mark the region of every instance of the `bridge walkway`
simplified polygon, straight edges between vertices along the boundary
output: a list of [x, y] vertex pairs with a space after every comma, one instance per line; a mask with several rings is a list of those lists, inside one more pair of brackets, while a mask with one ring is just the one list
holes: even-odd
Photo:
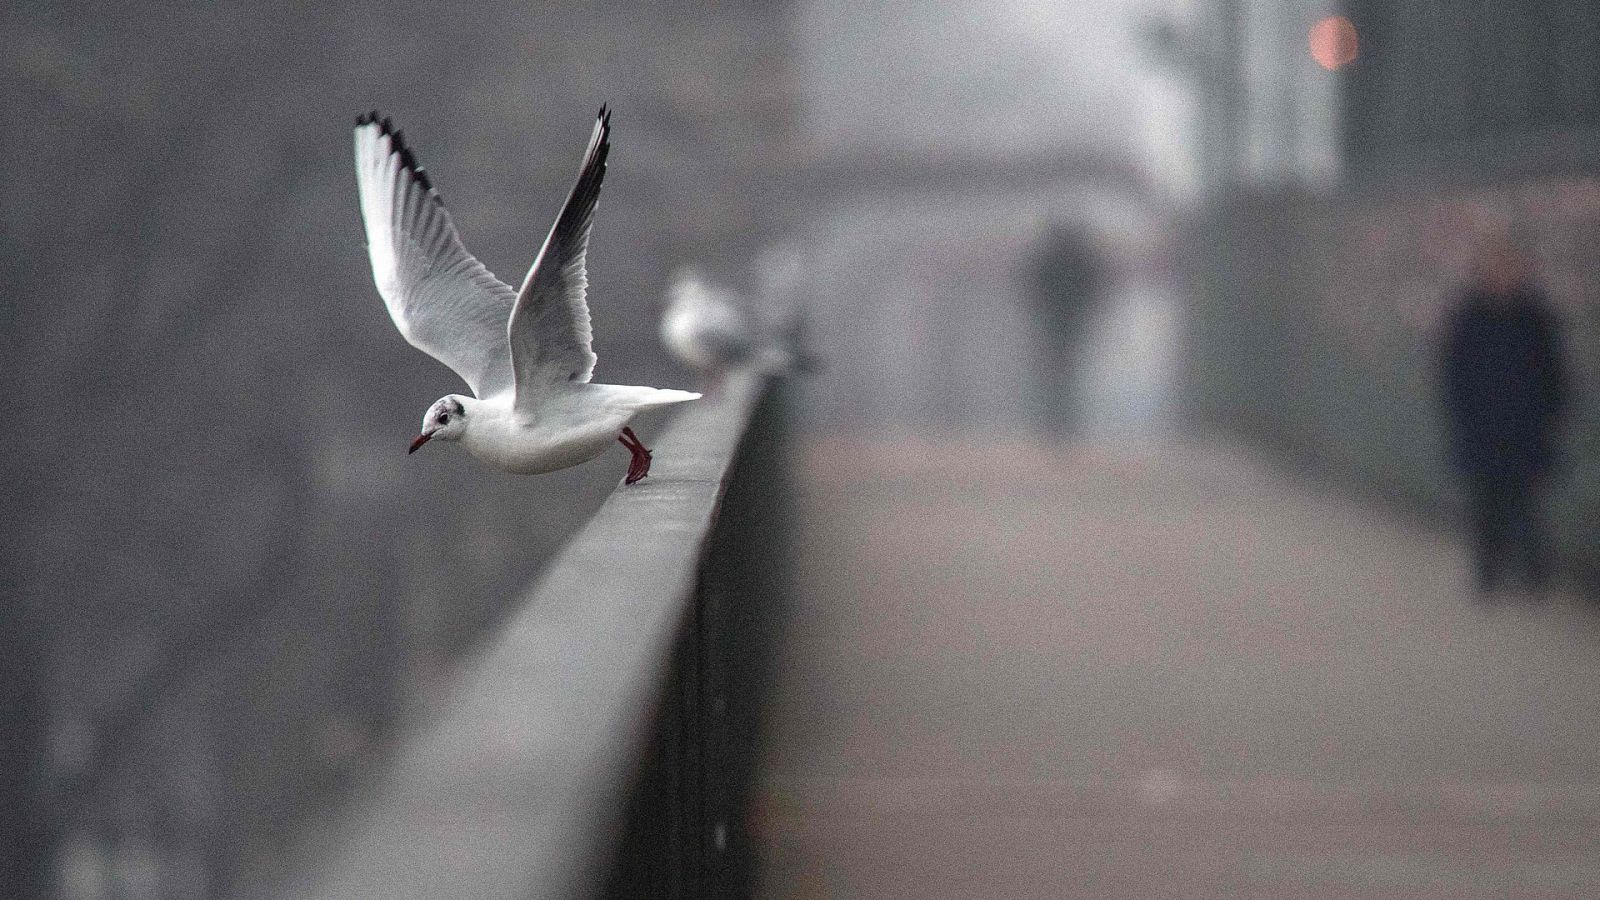
[[1600, 897], [1600, 613], [1579, 597], [1483, 606], [1462, 590], [1467, 554], [1457, 539], [1292, 478], [1228, 444], [1178, 437], [1099, 437], [1053, 446], [1029, 439], [972, 434], [813, 435], [797, 455], [800, 522], [796, 588], [770, 720], [756, 823], [767, 898]]

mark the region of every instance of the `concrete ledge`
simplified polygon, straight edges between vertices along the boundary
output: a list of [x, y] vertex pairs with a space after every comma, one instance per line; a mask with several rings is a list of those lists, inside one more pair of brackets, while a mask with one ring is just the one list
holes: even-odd
[[717, 397], [681, 406], [669, 428], [655, 443], [652, 475], [636, 486], [620, 487], [552, 562], [521, 605], [468, 667], [442, 717], [417, 729], [346, 817], [346, 826], [323, 862], [279, 894], [284, 898], [518, 900], [583, 896], [596, 889], [597, 868], [610, 850], [679, 628], [692, 606], [699, 565], [748, 421], [764, 390], [764, 378], [739, 374], [729, 379]]

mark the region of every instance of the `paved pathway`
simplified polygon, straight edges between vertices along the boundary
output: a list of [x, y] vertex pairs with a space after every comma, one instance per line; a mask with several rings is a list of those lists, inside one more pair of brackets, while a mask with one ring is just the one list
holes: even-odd
[[1201, 442], [1098, 439], [1069, 446], [904, 439], [818, 439], [802, 453], [799, 588], [780, 678], [757, 826], [764, 841], [764, 895], [773, 898], [1600, 897], [1600, 614], [1578, 599], [1483, 609], [1460, 593], [1464, 549], [1372, 507], [1300, 487], [1236, 450]]

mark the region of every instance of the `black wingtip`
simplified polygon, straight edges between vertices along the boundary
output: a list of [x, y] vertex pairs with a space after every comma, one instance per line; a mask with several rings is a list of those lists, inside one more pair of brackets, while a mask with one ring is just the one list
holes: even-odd
[[418, 163], [412, 151], [405, 143], [403, 131], [395, 128], [390, 117], [382, 116], [376, 109], [357, 117], [356, 126], [361, 127], [374, 124], [378, 126], [380, 133], [389, 137], [394, 152], [399, 155], [403, 168], [410, 172], [415, 180], [426, 190], [437, 192], [424, 168]]
[[599, 157], [599, 162], [603, 166], [605, 158], [609, 151], [609, 146], [611, 111], [608, 104], [601, 106], [597, 117], [599, 130], [599, 138], [598, 145], [595, 150]]
[[576, 200], [581, 204], [592, 204], [604, 175], [610, 148], [609, 127], [611, 112], [608, 104], [601, 106], [597, 115], [596, 127], [591, 136], [590, 144], [579, 173], [578, 180], [568, 201]]

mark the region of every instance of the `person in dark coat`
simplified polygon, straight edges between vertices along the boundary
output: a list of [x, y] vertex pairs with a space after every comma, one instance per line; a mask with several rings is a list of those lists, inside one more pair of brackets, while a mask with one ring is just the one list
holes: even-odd
[[1068, 433], [1078, 424], [1082, 400], [1078, 374], [1089, 314], [1101, 300], [1106, 278], [1105, 268], [1091, 232], [1073, 224], [1053, 226], [1036, 252], [1031, 273], [1035, 328], [1038, 344], [1035, 367], [1044, 432], [1057, 435]]
[[1548, 478], [1555, 467], [1558, 436], [1568, 401], [1568, 383], [1561, 347], [1561, 327], [1544, 293], [1536, 283], [1522, 247], [1502, 237], [1480, 250], [1475, 280], [1460, 296], [1450, 314], [1442, 346], [1442, 399], [1448, 425], [1450, 448], [1468, 497], [1476, 548], [1476, 572], [1479, 589], [1485, 593], [1501, 588], [1516, 569], [1535, 592], [1548, 586], [1550, 565], [1544, 507]]

